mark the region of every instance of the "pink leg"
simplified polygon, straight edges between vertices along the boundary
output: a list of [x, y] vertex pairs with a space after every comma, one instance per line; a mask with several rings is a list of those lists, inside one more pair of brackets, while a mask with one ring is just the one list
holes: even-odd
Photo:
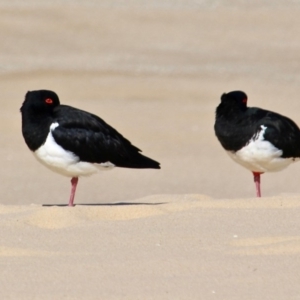
[[72, 189], [71, 187], [71, 192], [68, 206], [74, 206], [74, 203], [73, 205], [76, 189], [78, 181], [78, 177], [74, 177], [71, 179]]
[[264, 173], [257, 172], [253, 172], [255, 185], [256, 185], [256, 193], [257, 197], [261, 197], [260, 181], [260, 175]]

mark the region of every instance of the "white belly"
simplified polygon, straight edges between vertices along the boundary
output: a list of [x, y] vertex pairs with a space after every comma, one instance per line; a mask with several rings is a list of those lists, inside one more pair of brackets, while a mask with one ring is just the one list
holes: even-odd
[[34, 155], [38, 161], [51, 170], [65, 176], [72, 177], [87, 176], [91, 175], [95, 173], [100, 169], [105, 170], [113, 168], [115, 165], [109, 162], [98, 164], [83, 162], [79, 161], [79, 157], [77, 157], [74, 153], [65, 150], [55, 142], [51, 131], [55, 129], [59, 125], [56, 123], [51, 125], [49, 133], [45, 143], [38, 149], [34, 153]]
[[269, 142], [263, 139], [264, 134], [267, 127], [261, 126], [262, 129], [259, 134], [254, 136], [247, 145], [240, 150], [236, 152], [227, 151], [228, 155], [236, 162], [248, 169], [255, 172], [274, 172], [279, 171], [287, 167], [293, 162], [297, 161], [300, 158], [281, 158], [282, 151], [277, 148]]

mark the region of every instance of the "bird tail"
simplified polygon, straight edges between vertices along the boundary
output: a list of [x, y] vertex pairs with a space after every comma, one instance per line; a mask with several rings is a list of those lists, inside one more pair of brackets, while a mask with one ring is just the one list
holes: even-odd
[[125, 160], [121, 162], [116, 164], [119, 167], [129, 168], [144, 169], [149, 169], [147, 168], [154, 169], [160, 169], [160, 163], [150, 158], [145, 156], [140, 153], [135, 153], [137, 154], [130, 158], [132, 159]]

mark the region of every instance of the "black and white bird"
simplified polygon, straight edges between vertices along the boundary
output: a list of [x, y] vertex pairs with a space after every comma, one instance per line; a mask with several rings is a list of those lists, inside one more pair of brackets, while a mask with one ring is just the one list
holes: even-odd
[[159, 163], [141, 154], [141, 150], [134, 146], [113, 128], [96, 115], [65, 105], [61, 105], [58, 97], [55, 92], [48, 90], [28, 91], [21, 108], [22, 120], [22, 131], [26, 144], [33, 153], [37, 160], [45, 166], [53, 171], [71, 178], [72, 187], [69, 202], [69, 206], [74, 206], [74, 198], [78, 181], [78, 177], [91, 175], [102, 169], [110, 169], [114, 167], [118, 167], [142, 169], [147, 168], [160, 169]]
[[300, 128], [290, 119], [277, 113], [254, 107], [247, 107], [247, 95], [241, 91], [234, 91], [221, 95], [221, 102], [216, 110], [216, 116], [214, 128], [217, 137], [221, 144], [228, 154], [233, 160], [253, 172], [257, 196], [261, 198], [260, 181], [260, 174], [267, 172], [274, 172], [282, 170], [300, 158]]

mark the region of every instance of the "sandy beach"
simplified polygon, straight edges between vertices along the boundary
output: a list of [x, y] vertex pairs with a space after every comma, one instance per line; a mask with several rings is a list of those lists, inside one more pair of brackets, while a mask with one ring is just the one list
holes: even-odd
[[[256, 199], [252, 174], [230, 160], [213, 133], [214, 114], [222, 93], [240, 89], [248, 94], [248, 105], [269, 109], [290, 117], [300, 125], [300, 109], [300, 3], [296, 1], [253, 1], [248, 4], [243, 0], [221, 1], [189, 0], [67, 1], [59, 0], [51, 2], [31, 0], [25, 2], [0, 0], [0, 88], [1, 92], [0, 127], [0, 155], [1, 161], [0, 184], [0, 286], [2, 299], [156, 299], [226, 299], [235, 300], [270, 299], [275, 300], [300, 299], [299, 275], [300, 263], [300, 187], [299, 183], [300, 163], [296, 163], [282, 172], [262, 175], [262, 199]], [[162, 170], [137, 170], [116, 168], [79, 181], [74, 208], [66, 207], [70, 190], [70, 179], [51, 172], [37, 162], [26, 146], [21, 133], [21, 116], [19, 111], [27, 90], [49, 89], [57, 92], [61, 102], [97, 114], [126, 137], [146, 155], [160, 162]]]

